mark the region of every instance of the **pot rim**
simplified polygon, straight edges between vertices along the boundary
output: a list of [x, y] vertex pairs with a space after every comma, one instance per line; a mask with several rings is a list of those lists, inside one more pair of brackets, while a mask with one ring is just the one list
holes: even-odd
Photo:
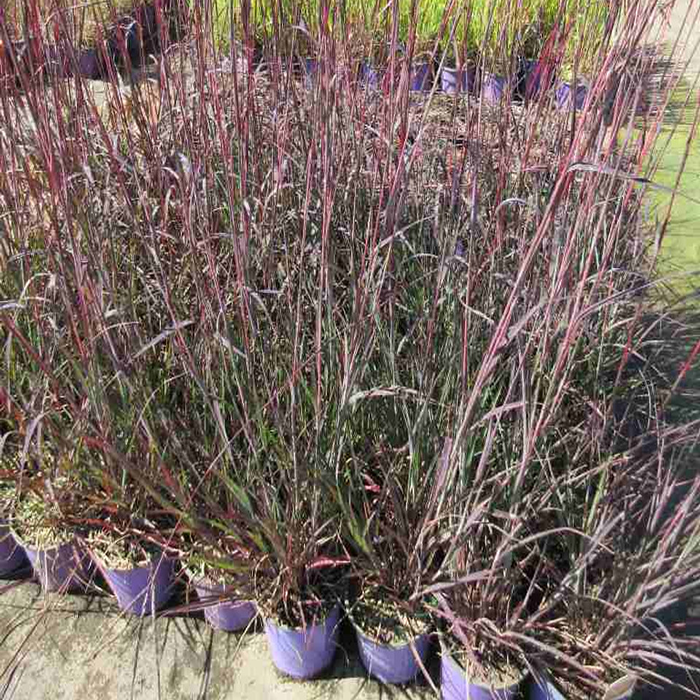
[[[218, 595], [241, 594], [234, 585], [225, 583], [219, 583], [205, 576], [200, 576], [192, 571], [191, 567], [183, 563], [182, 568], [190, 584], [195, 588], [199, 587], [208, 589], [212, 596]], [[256, 602], [251, 598], [243, 597], [234, 599], [221, 601], [221, 602], [246, 603], [254, 604]]]
[[[429, 640], [435, 633], [432, 623], [426, 623], [426, 628], [424, 632], [414, 633], [409, 629], [413, 636], [406, 642], [397, 643], [380, 641], [374, 638], [371, 634], [367, 633], [361, 623], [357, 621], [356, 616], [352, 613], [355, 606], [350, 604], [346, 599], [343, 606], [345, 610], [345, 615], [352, 625], [356, 632], [369, 641], [374, 644], [385, 648], [398, 649], [402, 649], [416, 643], [420, 639], [424, 637]], [[402, 628], [407, 629], [403, 625]]]
[[98, 567], [103, 572], [117, 572], [122, 573], [145, 569], [157, 569], [164, 560], [167, 567], [168, 562], [176, 563], [176, 559], [168, 556], [164, 551], [157, 554], [153, 554], [151, 560], [148, 564], [142, 564], [126, 568], [118, 567], [112, 567], [107, 565], [103, 557], [100, 556], [89, 543], [83, 542], [85, 547], [90, 556]]
[[30, 550], [36, 552], [48, 552], [54, 550], [58, 550], [68, 546], [73, 546], [78, 545], [84, 549], [83, 543], [78, 535], [74, 533], [70, 539], [64, 542], [46, 547], [32, 544], [29, 544], [24, 538], [19, 535], [14, 527], [12, 523], [7, 523], [8, 530], [19, 546], [20, 546], [26, 550]]
[[350, 609], [346, 608], [346, 615], [356, 633], [375, 645], [388, 649], [401, 650], [416, 644], [417, 641], [424, 638], [428, 640], [434, 635], [434, 631], [429, 624], [425, 632], [415, 634], [406, 642], [397, 643], [395, 642], [383, 642], [376, 639], [370, 634], [365, 631], [361, 624], [357, 622]]
[[[490, 690], [497, 692], [502, 691], [515, 691], [532, 676], [528, 670], [518, 669], [513, 669], [518, 671], [520, 675], [516, 681], [502, 685], [498, 684], [485, 684], [477, 681], [469, 680], [469, 684], [475, 686]], [[466, 670], [463, 666], [453, 655], [448, 649], [445, 641], [446, 633], [440, 632], [438, 635], [440, 647], [441, 664], [443, 659], [446, 659], [453, 663], [460, 671], [466, 675]]]
[[[300, 627], [292, 627], [282, 623], [266, 615], [261, 610], [261, 615], [265, 625], [270, 624], [279, 629], [298, 633], [303, 632], [308, 629], [315, 629], [324, 626], [329, 619], [337, 612], [338, 616], [338, 620], [334, 627], [338, 627], [342, 619], [341, 614], [342, 610], [341, 609], [340, 601], [336, 601], [333, 607], [325, 617], [321, 618], [313, 624]], [[248, 601], [252, 603], [256, 603], [256, 601]]]

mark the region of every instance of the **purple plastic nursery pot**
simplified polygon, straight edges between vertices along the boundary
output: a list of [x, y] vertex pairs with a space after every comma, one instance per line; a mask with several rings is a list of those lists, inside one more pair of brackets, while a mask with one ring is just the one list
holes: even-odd
[[150, 565], [128, 569], [112, 569], [105, 567], [99, 559], [93, 552], [93, 557], [113, 593], [115, 594], [119, 608], [123, 611], [138, 616], [147, 615], [163, 607], [170, 597], [175, 580], [174, 573], [175, 561], [163, 555], [156, 557]]
[[474, 68], [442, 68], [440, 75], [441, 87], [442, 91], [448, 94], [459, 94], [469, 92], [473, 92], [476, 84], [476, 72]]
[[489, 73], [485, 73], [482, 82], [482, 96], [484, 100], [494, 103], [500, 102], [505, 94], [507, 83], [507, 77], [496, 75]]
[[530, 700], [566, 700], [559, 690], [553, 684], [543, 677], [536, 678], [532, 676], [529, 679], [526, 697]]
[[[238, 601], [230, 599], [216, 602], [204, 608], [204, 616], [209, 624], [216, 629], [232, 632], [246, 629], [256, 615], [256, 608], [253, 602], [247, 601]], [[198, 597], [204, 601], [212, 601], [217, 598], [225, 595], [232, 589], [222, 584], [218, 584], [205, 579], [201, 579], [193, 584]]]
[[278, 625], [270, 620], [265, 620], [264, 626], [269, 649], [275, 666], [284, 673], [297, 679], [307, 679], [317, 676], [332, 663], [336, 650], [340, 613], [340, 606], [336, 605], [323, 622], [300, 629], [294, 629]]
[[0, 518], [0, 577], [6, 576], [14, 573], [27, 564], [27, 560], [23, 549], [17, 542], [13, 536], [9, 528], [4, 521]]
[[378, 89], [380, 85], [380, 78], [378, 69], [373, 66], [372, 64], [367, 61], [363, 61], [359, 66], [358, 75], [358, 81], [360, 85], [372, 89]]
[[446, 700], [513, 700], [516, 696], [520, 687], [520, 683], [500, 688], [485, 686], [469, 682], [464, 669], [443, 649], [441, 657], [441, 699]]
[[[399, 684], [408, 682], [415, 679], [420, 669], [410, 644], [396, 646], [375, 642], [365, 635], [355, 626], [360, 656], [363, 665], [370, 675], [385, 683]], [[430, 635], [426, 633], [418, 636], [414, 639], [413, 644], [415, 651], [423, 663], [426, 659], [430, 642]]]
[[588, 93], [588, 88], [580, 84], [573, 88], [571, 84], [567, 83], [562, 83], [557, 89], [555, 95], [556, 104], [559, 109], [570, 109], [575, 108], [577, 111], [583, 109]]
[[431, 64], [427, 62], [412, 64], [409, 75], [409, 90], [421, 92], [429, 91], [432, 87], [433, 73]]
[[303, 64], [305, 84], [308, 88], [312, 87], [314, 82], [318, 77], [320, 69], [320, 62], [316, 59], [306, 58]]
[[[550, 682], [543, 676], [536, 678], [530, 675], [526, 696], [530, 700], [566, 700], [565, 696]], [[628, 677], [624, 677], [613, 683], [609, 686], [605, 695], [605, 700], [631, 700], [635, 690], [635, 682], [633, 678]]]
[[88, 554], [77, 540], [55, 547], [47, 549], [39, 549], [25, 544], [13, 533], [14, 538], [21, 544], [44, 591], [51, 592], [84, 592], [92, 578], [93, 568], [92, 563]]
[[77, 69], [78, 75], [86, 79], [95, 80], [99, 79], [103, 75], [102, 65], [97, 50], [93, 49], [88, 49], [80, 52], [77, 58]]
[[554, 79], [554, 72], [551, 66], [546, 61], [534, 60], [524, 60], [520, 65], [518, 75], [518, 81], [516, 87], [516, 96], [521, 99], [529, 100], [537, 98], [543, 90], [547, 90], [553, 87]]

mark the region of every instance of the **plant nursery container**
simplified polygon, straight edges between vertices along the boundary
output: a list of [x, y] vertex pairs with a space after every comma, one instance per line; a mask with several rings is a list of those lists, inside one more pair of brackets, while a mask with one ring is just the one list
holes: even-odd
[[489, 73], [485, 73], [482, 81], [481, 92], [483, 99], [489, 102], [496, 103], [501, 101], [506, 93], [507, 81], [506, 77]]
[[[535, 677], [530, 675], [526, 697], [529, 700], [566, 700], [565, 696], [544, 676]], [[602, 700], [631, 700], [634, 692], [636, 683], [633, 677], [626, 676], [611, 684], [604, 695]]]
[[470, 92], [474, 92], [476, 83], [476, 72], [474, 68], [443, 68], [440, 74], [441, 90], [447, 94], [460, 94]]
[[370, 675], [384, 683], [401, 684], [414, 680], [420, 670], [412, 649], [412, 644], [421, 662], [425, 661], [429, 650], [430, 634], [426, 633], [416, 636], [411, 643], [400, 645], [394, 645], [377, 642], [371, 639], [362, 632], [357, 625], [354, 625], [357, 637], [358, 647], [362, 664]]
[[554, 78], [554, 73], [551, 67], [545, 61], [533, 60], [524, 60], [519, 64], [518, 77], [515, 92], [516, 97], [520, 99], [529, 100], [537, 98], [543, 90], [548, 90], [553, 86]]
[[412, 65], [409, 74], [409, 91], [425, 92], [429, 91], [432, 87], [433, 76], [432, 65], [427, 62], [422, 62]]
[[570, 109], [575, 108], [577, 111], [583, 109], [588, 93], [588, 89], [585, 85], [579, 84], [574, 88], [570, 83], [562, 83], [557, 89], [555, 95], [556, 104], [559, 109]]
[[514, 700], [517, 696], [521, 685], [521, 681], [502, 687], [478, 684], [470, 681], [464, 668], [443, 648], [441, 655], [441, 699], [446, 700]]
[[99, 56], [97, 50], [93, 49], [88, 49], [80, 52], [77, 58], [77, 69], [78, 75], [86, 79], [95, 80], [101, 78], [103, 73]]
[[24, 550], [15, 539], [5, 521], [0, 517], [0, 577], [6, 576], [14, 573], [24, 566], [28, 564]]
[[320, 62], [316, 59], [306, 58], [303, 64], [304, 78], [305, 84], [307, 88], [312, 88], [314, 83], [319, 78]]
[[231, 588], [223, 584], [213, 582], [205, 578], [193, 582], [193, 586], [199, 598], [204, 601], [212, 601], [212, 605], [208, 605], [203, 610], [206, 621], [216, 629], [232, 632], [246, 629], [257, 613], [255, 604], [250, 601], [229, 599], [214, 602], [214, 599], [222, 597], [233, 592]]
[[84, 592], [92, 579], [93, 567], [89, 555], [77, 540], [73, 540], [65, 544], [45, 549], [31, 546], [23, 542], [16, 533], [12, 533], [15, 540], [20, 543], [44, 591], [51, 592]]
[[174, 571], [175, 561], [164, 555], [156, 556], [149, 565], [136, 567], [129, 569], [114, 569], [106, 567], [93, 552], [93, 557], [113, 593], [115, 594], [120, 610], [138, 616], [144, 616], [156, 611], [164, 606], [170, 598], [175, 581]]
[[530, 700], [567, 700], [560, 691], [549, 681], [544, 677], [536, 677], [530, 676], [526, 697]]
[[358, 81], [361, 86], [375, 90], [380, 87], [380, 77], [378, 69], [372, 65], [369, 61], [364, 61], [359, 65], [358, 76]]
[[316, 676], [329, 666], [333, 660], [337, 646], [337, 640], [340, 617], [340, 606], [336, 604], [325, 620], [317, 624], [298, 629], [281, 626], [269, 619], [265, 620], [264, 626], [269, 649], [275, 666], [284, 673], [297, 679], [308, 679]]

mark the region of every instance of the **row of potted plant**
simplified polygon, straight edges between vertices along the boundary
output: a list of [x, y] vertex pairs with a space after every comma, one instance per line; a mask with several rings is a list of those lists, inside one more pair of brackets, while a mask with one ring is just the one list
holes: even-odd
[[[582, 82], [557, 81], [554, 71], [548, 61], [528, 60], [518, 61], [518, 68], [513, 78], [485, 70], [473, 63], [459, 67], [438, 65], [431, 61], [413, 61], [409, 68], [408, 89], [414, 92], [428, 92], [435, 89], [451, 95], [477, 94], [487, 101], [497, 103], [504, 99], [531, 100], [540, 96], [543, 88], [552, 89], [556, 106], [561, 109], [582, 109], [588, 93], [588, 87]], [[53, 77], [68, 78], [76, 74], [91, 80], [107, 79], [120, 66], [139, 67], [158, 44], [157, 28], [153, 20], [152, 31], [137, 32], [132, 24], [125, 36], [108, 43], [106, 54], [95, 48], [79, 50], [62, 50], [57, 46], [29, 45], [19, 42], [7, 48], [0, 58], [0, 79], [4, 75], [18, 75], [29, 67], [34, 75], [45, 73]], [[386, 89], [391, 71], [367, 60], [360, 60], [352, 73], [358, 85], [372, 89]], [[321, 60], [306, 57], [301, 63], [307, 86], [311, 87], [324, 68]], [[264, 70], [267, 64], [258, 53], [255, 67]], [[111, 70], [107, 66], [111, 63], [115, 65]]]
[[[182, 9], [168, 1], [160, 9], [153, 4], [140, 5], [106, 29], [104, 41], [81, 49], [67, 43], [49, 44], [38, 34], [28, 39], [5, 42], [0, 49], [0, 78], [15, 78], [18, 84], [30, 77], [35, 81], [37, 77], [68, 78], [76, 74], [88, 79], [105, 80], [115, 76], [115, 71], [139, 68], [155, 54], [160, 53], [163, 33], [160, 24], [167, 21], [166, 34], [175, 39], [182, 33]], [[435, 57], [441, 42], [430, 41], [410, 60], [409, 90], [421, 92], [436, 88], [448, 94], [479, 93], [486, 101], [497, 102], [504, 98], [533, 99], [540, 94], [542, 87], [551, 88], [557, 83], [554, 95], [557, 106], [583, 108], [588, 88], [578, 80], [575, 86], [570, 82], [557, 81], [550, 49], [545, 47], [543, 60], [521, 59], [514, 63], [510, 60], [501, 67], [518, 66], [511, 77], [484, 69], [475, 53], [469, 61]], [[360, 84], [373, 88], [387, 85], [390, 71], [384, 68], [391, 60], [391, 52], [396, 52], [399, 58], [396, 73], [407, 54], [406, 46], [399, 42], [392, 48], [383, 50], [381, 60], [354, 57], [352, 73]], [[302, 53], [289, 53], [293, 57], [303, 55], [308, 56], [299, 61], [294, 57], [290, 63], [300, 63], [309, 84], [322, 68], [322, 61], [314, 57], [316, 43], [311, 41], [307, 51], [294, 43], [291, 48]], [[250, 51], [251, 65], [264, 68], [266, 52], [256, 40], [254, 50]], [[276, 45], [274, 51], [275, 60], [287, 62]], [[454, 48], [457, 58], [464, 53]], [[453, 37], [448, 46], [457, 46]]]
[[[13, 26], [13, 12], [1, 18], [3, 31], [0, 41], [0, 80], [13, 81], [20, 87], [24, 81], [64, 79], [77, 75], [88, 79], [105, 80], [115, 77], [115, 72], [141, 67], [149, 57], [160, 54], [163, 49], [163, 40], [176, 40], [184, 31], [186, 22], [178, 3], [167, 0], [156, 2], [136, 2], [121, 0], [112, 6], [81, 8], [53, 4], [50, 9], [43, 6], [43, 0], [37, 0], [26, 6], [25, 13], [15, 12], [17, 17], [39, 17], [44, 21], [33, 21], [27, 26]], [[112, 20], [105, 22], [104, 15], [112, 13]], [[88, 16], [80, 16], [85, 10]]]
[[[552, 89], [556, 106], [561, 109], [583, 109], [588, 92], [587, 86], [580, 80], [575, 84], [564, 81], [557, 82], [552, 68], [545, 62], [534, 60], [521, 60], [514, 78], [510, 79], [504, 75], [495, 74], [471, 64], [463, 67], [436, 66], [431, 62], [414, 62], [409, 69], [409, 90], [415, 92], [428, 92], [435, 90], [451, 95], [475, 94], [487, 101], [497, 103], [504, 99], [531, 100], [541, 96], [543, 89]], [[372, 89], [386, 88], [389, 78], [389, 70], [376, 67], [368, 61], [362, 61], [356, 73], [359, 84]], [[322, 70], [322, 65], [317, 59], [305, 59], [304, 68], [307, 84], [311, 86]]]
[[[558, 689], [548, 684], [545, 665], [509, 651], [507, 635], [495, 643], [485, 628], [482, 638], [465, 620], [473, 621], [482, 615], [505, 624], [515, 604], [512, 591], [524, 582], [519, 566], [476, 572], [468, 550], [484, 551], [477, 543], [467, 544], [475, 535], [490, 539], [490, 527], [461, 538], [456, 530], [432, 523], [414, 526], [437, 513], [430, 505], [439, 494], [439, 485], [428, 474], [415, 501], [404, 508], [394, 498], [402, 487], [402, 474], [391, 470], [381, 475], [370, 466], [357, 463], [365, 487], [360, 495], [332, 488], [326, 496], [341, 510], [345, 544], [311, 552], [294, 551], [301, 542], [278, 542], [284, 551], [246, 561], [247, 540], [263, 535], [276, 547], [274, 530], [261, 509], [250, 516], [262, 524], [257, 534], [229, 508], [230, 522], [240, 522], [235, 540], [221, 537], [214, 546], [194, 542], [188, 528], [179, 533], [172, 516], [163, 517], [155, 503], [143, 517], [133, 517], [134, 512], [145, 513], [143, 505], [134, 502], [128, 513], [94, 507], [101, 499], [85, 492], [86, 484], [22, 470], [5, 470], [3, 511], [8, 517], [2, 533], [3, 575], [10, 574], [29, 560], [40, 583], [46, 591], [77, 592], [92, 588], [97, 571], [103, 576], [123, 612], [140, 616], [154, 614], [168, 604], [179, 575], [186, 577], [200, 601], [189, 609], [202, 609], [210, 625], [230, 632], [246, 629], [260, 612], [274, 663], [283, 673], [303, 679], [320, 674], [334, 660], [341, 618], [346, 616], [355, 628], [360, 659], [370, 674], [385, 683], [407, 683], [424, 671], [431, 640], [437, 631], [441, 649], [441, 690], [443, 698], [512, 698], [527, 681], [536, 697], [558, 698]], [[442, 582], [411, 593], [411, 582], [435, 571], [439, 560], [456, 557], [459, 583]], [[20, 496], [16, 486], [29, 477], [40, 479], [45, 495], [29, 488]], [[352, 576], [353, 560], [367, 559], [362, 571], [382, 572], [377, 578]], [[300, 520], [313, 520], [306, 497], [299, 498]], [[297, 573], [276, 571], [273, 559], [284, 559], [288, 567], [299, 566]], [[202, 517], [208, 512], [203, 503], [191, 512]], [[303, 524], [288, 527], [291, 533], [303, 532]], [[207, 515], [214, 521], [220, 513], [214, 508]], [[362, 515], [366, 507], [373, 508], [373, 516]], [[410, 528], [403, 529], [406, 519], [414, 519]], [[318, 534], [309, 533], [311, 542], [318, 542]], [[517, 557], [529, 560], [535, 552]], [[548, 578], [539, 576], [538, 587]]]
[[[546, 669], [571, 699], [600, 694], [629, 675], [659, 680], [650, 659], [700, 666], [692, 641], [678, 628], [657, 621], [676, 603], [687, 599], [698, 579], [698, 483], [689, 449], [685, 467], [669, 452], [683, 444], [696, 445], [697, 425], [672, 415], [670, 398], [697, 354], [697, 321], [661, 311], [647, 299], [651, 279], [639, 234], [639, 201], [630, 181], [577, 166], [597, 162], [592, 135], [545, 109], [542, 122], [519, 110], [489, 110], [484, 120], [460, 101], [437, 130], [429, 99], [417, 115], [402, 91], [389, 91], [384, 100], [360, 100], [337, 79], [290, 100], [278, 82], [237, 81], [212, 68], [207, 47], [200, 43], [193, 90], [164, 62], [174, 99], [153, 122], [125, 114], [107, 129], [89, 104], [56, 93], [56, 106], [35, 89], [31, 101], [43, 129], [2, 131], [9, 163], [28, 163], [22, 174], [11, 166], [0, 180], [4, 204], [0, 320], [0, 441], [12, 461], [3, 477], [9, 499], [2, 511], [24, 545], [73, 542], [90, 574], [158, 563], [174, 560], [185, 577], [234, 587], [236, 601], [251, 601], [263, 618], [303, 635], [338, 611], [367, 632], [366, 657], [378, 642], [403, 646], [434, 629], [470, 677], [508, 687], [527, 670]], [[462, 172], [444, 161], [458, 135]], [[0, 95], [8, 115], [20, 102]], [[134, 611], [154, 612], [154, 597]]]
[[[339, 628], [345, 616], [355, 631], [360, 660], [369, 674], [383, 683], [402, 684], [412, 682], [425, 671], [431, 644], [437, 625], [428, 613], [410, 615], [396, 610], [379, 597], [358, 599], [351, 603], [347, 597], [327, 600], [324, 611], [307, 624], [294, 628], [277, 623], [274, 618], [264, 618], [264, 628], [273, 662], [280, 671], [294, 678], [309, 679], [319, 675], [331, 665], [338, 649]], [[44, 546], [28, 544], [5, 524], [0, 530], [0, 578], [11, 577], [24, 569], [28, 559], [43, 589], [48, 592], [77, 593], [94, 590], [95, 567], [101, 572], [116, 598], [119, 608], [125, 613], [141, 616], [154, 614], [167, 604], [176, 583], [175, 558], [159, 553], [139, 566], [130, 567], [128, 561], [114, 568], [106, 566], [100, 554], [86, 543], [68, 536], [51, 544], [43, 537]], [[527, 687], [530, 698], [557, 700], [563, 697], [544, 675], [531, 675], [521, 667], [506, 663], [485, 668], [465, 662], [444, 633], [438, 633], [441, 664], [440, 678], [441, 696], [447, 700], [474, 698], [489, 700], [511, 700]], [[235, 588], [187, 569], [188, 578], [201, 603], [206, 621], [216, 629], [228, 632], [238, 632], [250, 629], [259, 611], [253, 601], [236, 599]], [[608, 697], [618, 700], [630, 697], [634, 686], [633, 680], [627, 678], [617, 683]]]

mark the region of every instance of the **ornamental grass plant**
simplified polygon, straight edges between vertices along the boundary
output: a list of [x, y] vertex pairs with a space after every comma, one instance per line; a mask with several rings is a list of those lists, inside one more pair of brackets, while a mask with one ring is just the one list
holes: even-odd
[[[691, 599], [698, 579], [697, 392], [698, 316], [665, 287], [655, 267], [654, 233], [645, 212], [644, 189], [653, 186], [654, 172], [641, 170], [662, 113], [641, 113], [638, 83], [630, 78], [610, 92], [612, 72], [643, 73], [645, 28], [661, 7], [655, 0], [638, 1], [635, 14], [612, 2], [603, 38], [595, 22], [575, 30], [568, 3], [548, 4], [542, 40], [554, 74], [586, 72], [591, 86], [583, 110], [557, 111], [550, 90], [525, 103], [486, 104], [474, 97], [408, 91], [408, 62], [421, 38], [410, 22], [404, 56], [396, 51], [402, 29], [396, 6], [366, 36], [387, 51], [391, 77], [377, 90], [362, 89], [346, 61], [359, 53], [336, 5], [319, 4], [319, 22], [291, 35], [274, 16], [261, 43], [252, 21], [235, 21], [228, 44], [216, 41], [218, 5], [197, 7], [187, 40], [163, 47], [155, 87], [129, 86], [113, 85], [108, 118], [79, 76], [47, 89], [31, 82], [0, 94], [0, 265], [0, 412], [3, 454], [44, 456], [48, 445], [68, 456], [63, 470], [77, 480], [86, 468], [88, 509], [74, 508], [69, 522], [99, 533], [126, 532], [138, 548], [157, 545], [218, 580], [233, 580], [242, 599], [257, 599], [264, 614], [292, 627], [309, 625], [340, 598], [355, 606], [364, 594], [405, 616], [427, 612], [462, 660], [546, 672], [573, 696], [603, 692], [610, 682], [627, 675], [659, 683], [656, 661], [696, 668], [697, 644], [680, 626], [657, 621]], [[511, 3], [492, 6], [512, 42], [499, 43], [511, 80], [530, 40]], [[249, 48], [273, 43], [282, 59], [252, 72]], [[312, 81], [300, 80], [292, 69], [314, 47], [320, 68]], [[431, 38], [437, 47], [450, 36], [449, 17]], [[478, 59], [486, 71], [500, 68], [493, 55], [481, 50]], [[35, 491], [48, 502], [50, 486], [38, 479]]]

